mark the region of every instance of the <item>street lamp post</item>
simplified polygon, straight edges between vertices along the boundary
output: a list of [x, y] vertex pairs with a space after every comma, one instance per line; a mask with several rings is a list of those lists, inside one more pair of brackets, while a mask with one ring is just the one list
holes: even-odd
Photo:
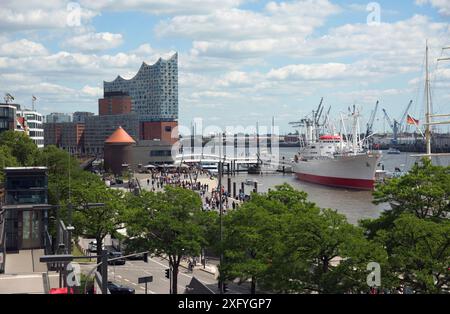
[[[220, 263], [221, 269], [223, 266], [223, 212], [222, 191], [222, 174], [223, 176], [222, 169], [222, 144], [223, 146], [222, 140], [221, 133], [219, 136], [219, 162], [218, 167], [219, 165], [218, 174], [218, 187], [219, 199], [219, 203], [220, 237], [221, 248], [220, 257]], [[223, 279], [221, 274], [219, 274], [219, 286], [220, 294], [223, 294]]]

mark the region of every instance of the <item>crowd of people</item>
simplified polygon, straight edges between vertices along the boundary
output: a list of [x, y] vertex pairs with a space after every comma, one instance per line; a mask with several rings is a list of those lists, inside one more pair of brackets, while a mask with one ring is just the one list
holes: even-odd
[[216, 176], [207, 170], [195, 167], [190, 167], [188, 168], [155, 168], [150, 171], [150, 176], [146, 180], [146, 185], [145, 189], [156, 192], [157, 191], [162, 191], [166, 185], [168, 185], [190, 189], [197, 192], [202, 199], [204, 210], [219, 210], [221, 204], [224, 212], [229, 209], [235, 209], [245, 198], [244, 193], [240, 192], [236, 199], [232, 198], [230, 193], [226, 191], [222, 185], [220, 189], [217, 185], [212, 186], [208, 183], [201, 183], [209, 180], [201, 180], [204, 179], [214, 180]]

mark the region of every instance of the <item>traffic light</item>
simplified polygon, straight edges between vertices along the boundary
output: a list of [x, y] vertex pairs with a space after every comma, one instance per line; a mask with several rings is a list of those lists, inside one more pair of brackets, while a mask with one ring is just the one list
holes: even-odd
[[145, 263], [148, 263], [148, 253], [144, 253], [143, 255], [143, 259]]
[[228, 286], [228, 284], [224, 283], [223, 284], [223, 292], [225, 293], [229, 291]]
[[170, 269], [166, 269], [165, 272], [165, 277], [169, 279], [170, 277]]

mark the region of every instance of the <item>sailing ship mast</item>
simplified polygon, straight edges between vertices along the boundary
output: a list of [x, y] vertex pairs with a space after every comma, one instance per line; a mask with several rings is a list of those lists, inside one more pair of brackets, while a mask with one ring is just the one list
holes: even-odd
[[[432, 153], [431, 148], [431, 127], [434, 125], [446, 124], [450, 124], [450, 120], [446, 121], [439, 121], [433, 122], [433, 118], [442, 117], [450, 117], [450, 114], [432, 114], [431, 105], [430, 79], [429, 66], [429, 52], [428, 41], [426, 47], [426, 67], [425, 72], [426, 76], [425, 81], [425, 91], [426, 103], [425, 124], [426, 128], [425, 132], [426, 146], [426, 154], [417, 155], [413, 155], [413, 157], [426, 157], [431, 160], [431, 156], [450, 156], [450, 153]], [[446, 61], [450, 60], [450, 58], [440, 58], [436, 61]], [[445, 50], [450, 49], [450, 46], [442, 49]]]

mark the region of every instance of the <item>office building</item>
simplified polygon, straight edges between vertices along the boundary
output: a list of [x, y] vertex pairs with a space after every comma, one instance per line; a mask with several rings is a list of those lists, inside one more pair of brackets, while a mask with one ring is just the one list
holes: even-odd
[[90, 117], [94, 116], [94, 113], [90, 112], [75, 112], [73, 113], [72, 122], [77, 123], [85, 123], [85, 119], [88, 117]]
[[120, 115], [107, 115], [87, 117], [85, 121], [84, 142], [85, 154], [92, 155], [101, 156], [103, 155], [104, 143], [107, 138], [120, 126], [134, 139], [138, 139], [139, 135], [139, 122], [137, 114], [133, 113]]
[[105, 98], [99, 99], [99, 115], [115, 115], [126, 114], [131, 113], [132, 101], [130, 96], [125, 93], [119, 92], [113, 92], [109, 93], [105, 93]]
[[78, 154], [76, 155], [84, 154], [84, 138], [85, 124], [81, 123], [68, 122], [64, 123], [44, 123], [44, 142], [45, 146], [54, 145], [71, 153], [72, 154]]
[[44, 148], [44, 131], [43, 127], [44, 121], [43, 115], [33, 110], [25, 109], [23, 110], [18, 110], [16, 115], [20, 118], [24, 118], [26, 122], [28, 129], [28, 134], [29, 136], [39, 148]]
[[52, 113], [46, 116], [46, 123], [60, 123], [71, 122], [72, 118], [70, 114], [66, 113], [58, 113], [54, 112], [56, 113]]
[[11, 130], [15, 130], [17, 127], [16, 106], [15, 106], [8, 104], [0, 104], [0, 133], [4, 131]]

